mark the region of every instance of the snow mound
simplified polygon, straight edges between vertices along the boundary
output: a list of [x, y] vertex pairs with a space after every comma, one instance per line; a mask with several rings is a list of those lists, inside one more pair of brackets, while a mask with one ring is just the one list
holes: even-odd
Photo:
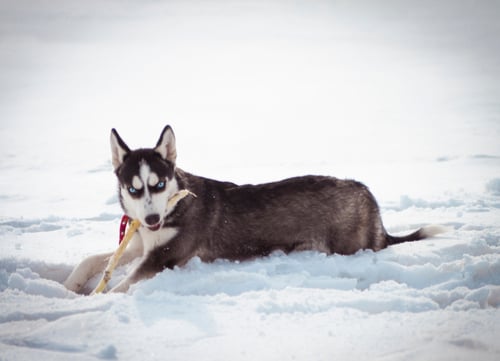
[[[494, 318], [500, 304], [500, 241], [498, 237], [493, 241], [480, 239], [465, 243], [451, 238], [442, 237], [425, 241], [401, 245], [378, 252], [361, 251], [352, 256], [328, 255], [315, 252], [302, 252], [288, 255], [278, 252], [261, 259], [238, 263], [220, 260], [208, 265], [195, 258], [184, 267], [164, 271], [153, 278], [134, 285], [128, 295], [106, 294], [95, 296], [78, 296], [65, 290], [60, 283], [40, 276], [34, 269], [56, 278], [67, 275], [67, 267], [62, 267], [59, 273], [48, 273], [55, 265], [25, 262], [23, 267], [16, 267], [12, 259], [0, 260], [0, 305], [2, 309], [0, 320], [0, 342], [11, 356], [18, 350], [38, 350], [49, 357], [62, 358], [69, 354], [91, 359], [130, 359], [136, 357], [147, 344], [151, 347], [161, 340], [163, 347], [177, 357], [198, 350], [211, 342], [237, 342], [221, 353], [216, 353], [207, 359], [217, 359], [216, 355], [228, 355], [232, 357], [265, 355], [238, 343], [248, 337], [267, 348], [279, 339], [283, 326], [287, 329], [287, 340], [282, 340], [297, 356], [303, 354], [292, 346], [304, 329], [316, 329], [313, 338], [316, 344], [326, 346], [333, 337], [344, 342], [357, 337], [366, 329], [376, 333], [384, 319], [406, 320], [407, 327], [423, 321], [430, 326], [434, 322], [446, 322], [457, 330], [476, 319], [482, 311]], [[495, 345], [467, 332], [458, 332], [456, 337], [443, 333], [443, 342], [453, 346], [487, 353], [500, 351]], [[146, 338], [141, 347], [130, 344], [128, 333], [132, 329]], [[491, 332], [497, 335], [500, 331], [496, 323]], [[391, 323], [399, 332], [407, 332]], [[394, 347], [386, 344], [381, 350]], [[110, 341], [107, 337], [111, 334], [116, 335]], [[456, 321], [465, 316], [465, 322]], [[297, 329], [296, 323], [305, 327]]]
[[486, 185], [486, 191], [496, 196], [500, 196], [500, 178], [493, 178], [495, 179], [491, 179]]

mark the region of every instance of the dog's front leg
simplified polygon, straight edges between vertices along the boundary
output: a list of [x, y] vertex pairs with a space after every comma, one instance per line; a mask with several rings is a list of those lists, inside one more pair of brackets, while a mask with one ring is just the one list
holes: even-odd
[[[88, 281], [96, 275], [103, 272], [107, 265], [110, 258], [113, 254], [113, 252], [86, 257], [78, 266], [77, 265], [64, 283], [64, 286], [68, 289], [76, 293], [80, 293]], [[143, 249], [141, 236], [136, 233], [130, 242], [127, 248], [120, 259], [117, 265], [123, 265], [142, 255]]]
[[112, 251], [111, 253], [100, 254], [98, 255], [90, 256], [86, 258], [76, 266], [64, 283], [64, 285], [67, 289], [72, 291], [76, 293], [80, 293], [82, 289], [89, 280], [97, 274], [104, 271], [105, 268], [109, 259], [113, 255]]

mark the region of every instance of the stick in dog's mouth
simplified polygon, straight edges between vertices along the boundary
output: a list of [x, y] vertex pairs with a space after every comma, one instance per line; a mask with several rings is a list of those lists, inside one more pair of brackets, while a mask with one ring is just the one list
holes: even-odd
[[[180, 201], [187, 196], [190, 195], [196, 198], [198, 196], [192, 192], [186, 189], [182, 189], [177, 192], [168, 199], [167, 204], [167, 210], [173, 209], [177, 204]], [[152, 226], [146, 226], [149, 230], [154, 232], [159, 230], [162, 226], [163, 225], [163, 221], [162, 221], [157, 224]]]
[[191, 195], [196, 198], [198, 196], [192, 192], [186, 189], [182, 189], [175, 193], [173, 196], [168, 199], [167, 204], [167, 209], [175, 207], [178, 202], [184, 198], [189, 195]]

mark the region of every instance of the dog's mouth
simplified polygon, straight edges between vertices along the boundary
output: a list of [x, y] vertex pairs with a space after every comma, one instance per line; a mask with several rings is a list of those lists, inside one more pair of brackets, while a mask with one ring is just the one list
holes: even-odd
[[161, 227], [161, 222], [157, 224], [152, 226], [147, 226], [147, 227], [150, 231], [154, 231], [154, 232], [159, 230]]

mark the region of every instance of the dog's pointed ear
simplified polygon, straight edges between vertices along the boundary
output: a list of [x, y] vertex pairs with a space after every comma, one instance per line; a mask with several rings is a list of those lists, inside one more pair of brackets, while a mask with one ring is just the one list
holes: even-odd
[[155, 151], [159, 153], [164, 160], [167, 160], [175, 164], [177, 155], [176, 151], [175, 136], [171, 127], [167, 125], [163, 130], [155, 148]]
[[112, 162], [115, 172], [120, 166], [122, 164], [125, 157], [130, 151], [129, 147], [125, 143], [120, 137], [116, 130], [113, 128], [111, 132], [110, 142], [111, 144]]

